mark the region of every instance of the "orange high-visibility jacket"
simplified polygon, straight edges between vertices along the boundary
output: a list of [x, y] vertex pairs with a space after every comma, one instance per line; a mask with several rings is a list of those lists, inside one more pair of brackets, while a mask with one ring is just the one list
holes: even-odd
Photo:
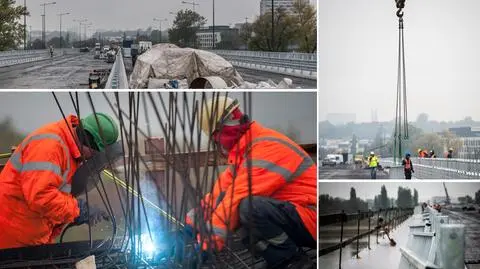
[[17, 148], [0, 174], [0, 249], [44, 244], [51, 243], [61, 230], [62, 225], [72, 222], [80, 214], [76, 199], [70, 193], [71, 179], [78, 166], [75, 159], [80, 157], [80, 152], [72, 135], [74, 126], [78, 125], [78, 118], [70, 114], [67, 118], [68, 126], [64, 119], [44, 126], [30, 134]]
[[[316, 165], [309, 155], [299, 146], [287, 137], [273, 130], [264, 127], [254, 121], [249, 130], [239, 141], [230, 152], [228, 158], [228, 167], [220, 176], [214, 186], [212, 193], [207, 195], [203, 202], [210, 201], [213, 206], [213, 211], [211, 220], [214, 237], [219, 241], [224, 241], [228, 231], [233, 232], [239, 227], [239, 203], [249, 195], [249, 172], [247, 166], [247, 157], [251, 159], [251, 183], [252, 195], [270, 197], [278, 200], [290, 202], [294, 205], [306, 228], [316, 241], [317, 236], [316, 225], [317, 221], [316, 210], [317, 198]], [[192, 221], [192, 210], [187, 218], [187, 223]], [[223, 248], [223, 242], [216, 242], [219, 249]]]

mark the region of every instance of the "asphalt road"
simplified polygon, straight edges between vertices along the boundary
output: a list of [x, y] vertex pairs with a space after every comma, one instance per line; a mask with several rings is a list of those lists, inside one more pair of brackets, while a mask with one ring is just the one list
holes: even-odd
[[293, 83], [293, 87], [296, 87], [304, 89], [317, 89], [317, 80], [313, 80], [296, 77], [280, 74], [273, 73], [254, 70], [236, 67], [237, 70], [245, 81], [256, 83], [270, 79], [277, 84], [284, 78], [288, 78], [292, 79]]
[[[319, 179], [370, 179], [370, 169], [355, 169], [350, 166], [344, 165], [339, 166], [329, 167], [319, 166]], [[377, 179], [387, 179], [389, 178], [387, 174], [381, 171], [377, 171]]]
[[4, 68], [0, 68], [0, 88], [7, 89], [84, 89], [88, 88], [88, 77], [90, 72], [95, 69], [104, 69], [111, 68], [112, 64], [108, 64], [103, 60], [93, 59], [93, 54], [89, 53], [77, 53], [69, 55], [56, 57], [56, 58], [33, 63], [22, 64]]

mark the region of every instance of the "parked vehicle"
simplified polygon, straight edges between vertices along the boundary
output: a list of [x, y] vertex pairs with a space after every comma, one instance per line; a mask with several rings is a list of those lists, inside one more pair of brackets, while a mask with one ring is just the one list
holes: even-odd
[[327, 166], [327, 165], [331, 166], [335, 166], [343, 163], [344, 162], [343, 157], [343, 155], [337, 154], [328, 154], [322, 161], [322, 166]]

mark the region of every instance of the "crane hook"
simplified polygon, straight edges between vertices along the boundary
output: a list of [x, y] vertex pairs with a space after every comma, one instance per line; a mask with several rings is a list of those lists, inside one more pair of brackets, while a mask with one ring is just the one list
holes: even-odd
[[402, 18], [404, 14], [402, 10], [405, 6], [405, 1], [407, 0], [395, 0], [396, 4], [396, 6], [398, 9], [398, 11], [396, 13], [397, 17]]

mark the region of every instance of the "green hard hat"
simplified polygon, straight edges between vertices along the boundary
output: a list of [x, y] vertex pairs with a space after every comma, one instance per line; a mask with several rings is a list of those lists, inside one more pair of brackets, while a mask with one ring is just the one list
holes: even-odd
[[[117, 141], [119, 132], [118, 127], [115, 121], [109, 116], [105, 114], [101, 113], [96, 113], [88, 116], [82, 119], [81, 122], [84, 130], [88, 131], [93, 137], [94, 141], [97, 146], [99, 151], [103, 151], [105, 149], [104, 140], [107, 145], [111, 145]], [[104, 137], [102, 139], [101, 133]], [[96, 123], [98, 119], [98, 124]]]

